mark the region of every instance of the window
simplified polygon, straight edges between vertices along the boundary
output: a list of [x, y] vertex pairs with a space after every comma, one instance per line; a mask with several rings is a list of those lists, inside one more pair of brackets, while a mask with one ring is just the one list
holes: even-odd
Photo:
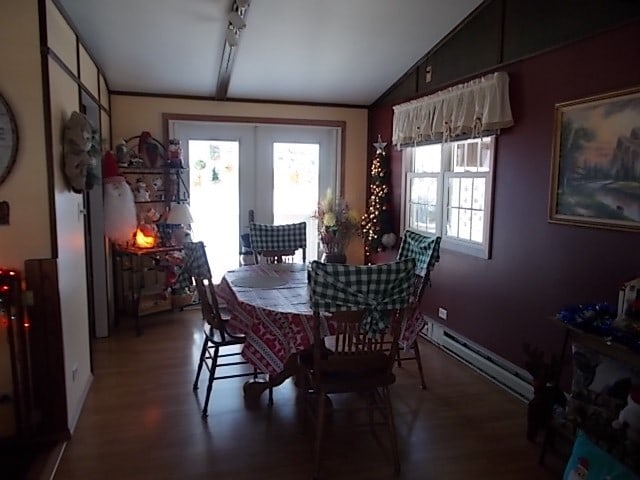
[[495, 136], [460, 141], [420, 146], [404, 149], [404, 162], [406, 175], [404, 189], [404, 227], [416, 231], [442, 236], [442, 247], [489, 259], [493, 169], [495, 144]]

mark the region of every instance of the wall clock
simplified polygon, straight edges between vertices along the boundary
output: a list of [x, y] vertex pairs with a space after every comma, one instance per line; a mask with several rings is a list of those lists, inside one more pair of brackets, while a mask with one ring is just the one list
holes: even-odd
[[9, 174], [16, 160], [18, 147], [18, 133], [17, 126], [14, 115], [4, 97], [0, 93], [0, 184], [3, 183]]

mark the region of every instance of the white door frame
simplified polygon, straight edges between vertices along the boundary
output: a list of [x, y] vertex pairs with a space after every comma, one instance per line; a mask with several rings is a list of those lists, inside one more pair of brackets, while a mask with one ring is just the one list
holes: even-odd
[[[273, 195], [264, 193], [258, 199], [258, 182], [273, 182], [272, 150], [271, 146], [273, 142], [306, 143], [318, 143], [320, 148], [319, 194], [321, 198], [328, 187], [338, 195], [342, 195], [343, 177], [343, 162], [342, 155], [345, 124], [341, 122], [323, 122], [311, 121], [312, 125], [296, 124], [270, 122], [264, 123], [216, 121], [206, 116], [187, 119], [172, 119], [166, 116], [168, 138], [179, 138], [183, 143], [183, 148], [188, 148], [188, 139], [195, 140], [228, 140], [240, 142], [240, 182], [247, 186], [247, 192], [240, 196], [239, 215], [240, 233], [244, 232], [249, 223], [249, 209], [254, 210], [256, 222], [271, 223], [273, 219]], [[255, 168], [246, 168], [252, 162], [243, 161], [243, 156], [253, 155]]]

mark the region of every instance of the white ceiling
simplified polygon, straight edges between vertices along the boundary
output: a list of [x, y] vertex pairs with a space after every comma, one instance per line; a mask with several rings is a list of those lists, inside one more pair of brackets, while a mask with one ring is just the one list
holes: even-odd
[[[246, 16], [247, 26], [242, 32], [230, 78], [227, 98], [364, 105], [370, 105], [483, 0], [252, 0]], [[73, 21], [87, 47], [103, 71], [112, 90], [178, 95], [215, 96], [217, 79], [232, 0], [58, 0]]]

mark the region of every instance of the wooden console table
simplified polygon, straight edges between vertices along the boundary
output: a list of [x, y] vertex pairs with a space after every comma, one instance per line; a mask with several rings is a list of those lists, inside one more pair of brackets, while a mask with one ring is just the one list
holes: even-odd
[[[556, 385], [558, 385], [562, 376], [562, 372], [566, 357], [570, 344], [574, 343], [587, 348], [612, 359], [636, 369], [640, 369], [640, 353], [637, 352], [620, 343], [615, 342], [611, 338], [592, 334], [556, 319], [552, 320], [563, 327], [565, 332], [560, 359], [560, 366], [556, 380]], [[539, 461], [542, 465], [548, 447], [552, 444], [554, 436], [560, 429], [554, 428], [553, 419], [550, 418], [546, 429], [540, 453]]]
[[565, 330], [565, 338], [563, 343], [562, 358], [565, 359], [566, 351], [570, 339], [573, 341], [621, 362], [636, 367], [640, 367], [640, 354], [630, 349], [624, 345], [602, 336], [591, 334], [572, 326], [556, 320], [564, 326]]

